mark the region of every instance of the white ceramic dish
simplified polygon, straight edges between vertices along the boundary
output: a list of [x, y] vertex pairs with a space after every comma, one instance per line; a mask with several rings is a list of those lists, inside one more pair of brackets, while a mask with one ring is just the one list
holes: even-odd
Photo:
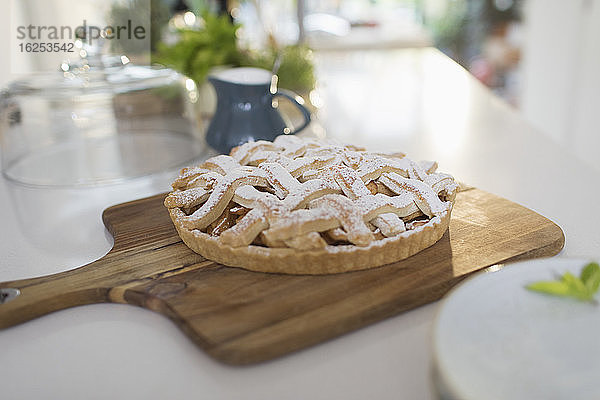
[[578, 277], [587, 260], [552, 258], [518, 263], [475, 275], [451, 291], [443, 301], [434, 325], [433, 337], [434, 375], [441, 397], [445, 399], [477, 400], [508, 399], [600, 399], [600, 305], [536, 293], [525, 289], [528, 283], [541, 280], [551, 280], [569, 270]]

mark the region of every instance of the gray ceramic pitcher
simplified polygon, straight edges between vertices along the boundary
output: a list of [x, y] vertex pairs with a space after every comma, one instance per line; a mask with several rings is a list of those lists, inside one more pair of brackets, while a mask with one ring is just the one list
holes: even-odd
[[[242, 67], [225, 70], [208, 76], [208, 81], [214, 86], [217, 96], [217, 104], [216, 111], [209, 125], [206, 138], [209, 145], [220, 152], [227, 153], [234, 147], [251, 140], [272, 140], [280, 134], [295, 134], [309, 125], [311, 117], [310, 112], [296, 100], [297, 94], [281, 89], [272, 94], [271, 83], [272, 75], [270, 71], [257, 68]], [[275, 96], [281, 96], [287, 98], [294, 103], [301, 112], [304, 118], [303, 124], [294, 130], [286, 125], [273, 101]]]

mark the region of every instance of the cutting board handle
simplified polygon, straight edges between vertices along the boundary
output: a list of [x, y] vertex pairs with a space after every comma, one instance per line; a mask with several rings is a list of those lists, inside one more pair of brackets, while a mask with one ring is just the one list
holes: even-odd
[[0, 329], [6, 328], [52, 312], [75, 306], [95, 303], [99, 303], [108, 301], [109, 286], [105, 287], [94, 278], [94, 271], [102, 267], [103, 260], [99, 260], [73, 270], [36, 278], [0, 283]]

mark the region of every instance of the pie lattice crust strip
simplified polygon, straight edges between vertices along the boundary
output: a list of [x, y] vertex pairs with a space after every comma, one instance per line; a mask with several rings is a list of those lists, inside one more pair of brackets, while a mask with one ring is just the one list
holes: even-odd
[[273, 142], [261, 141], [247, 143], [233, 149], [230, 155], [218, 155], [197, 166], [183, 169], [164, 203], [181, 238], [188, 247], [207, 258], [222, 264], [264, 272], [296, 274], [329, 274], [371, 268], [404, 259], [436, 243], [447, 229], [458, 185], [450, 175], [436, 172], [437, 164], [433, 162], [414, 162], [401, 153], [374, 153], [355, 146], [323, 143], [292, 136], [279, 136]]

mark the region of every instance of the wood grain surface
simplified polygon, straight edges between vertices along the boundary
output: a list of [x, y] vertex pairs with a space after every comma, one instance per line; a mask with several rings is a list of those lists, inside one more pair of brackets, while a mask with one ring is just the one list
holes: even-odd
[[214, 358], [230, 364], [247, 364], [267, 360], [315, 344], [407, 310], [439, 299], [452, 287], [472, 272], [500, 263], [557, 254], [564, 246], [564, 234], [557, 225], [533, 211], [499, 197], [477, 189], [469, 189], [458, 194], [449, 229], [437, 244], [401, 262], [369, 270], [324, 276], [267, 274], [218, 265], [189, 250], [180, 240], [163, 205], [164, 194], [111, 207], [103, 213], [104, 223], [115, 239], [114, 248], [101, 259], [74, 270], [39, 278], [0, 283], [0, 288], [20, 289], [20, 295], [4, 304], [0, 301], [0, 328], [6, 328], [51, 312], [78, 305], [106, 302], [126, 303], [148, 308], [169, 317], [198, 345]]

